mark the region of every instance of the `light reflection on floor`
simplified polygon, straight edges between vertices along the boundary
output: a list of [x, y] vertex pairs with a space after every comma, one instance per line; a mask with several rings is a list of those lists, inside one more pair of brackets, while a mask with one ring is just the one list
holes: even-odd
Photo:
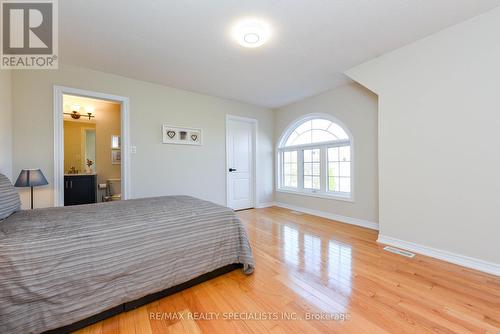
[[293, 227], [287, 226], [282, 226], [283, 230], [283, 240], [284, 246], [283, 248], [285, 261], [290, 264], [297, 265], [299, 264], [298, 258], [299, 256], [299, 231]]
[[315, 272], [320, 272], [322, 264], [321, 251], [321, 238], [307, 234], [304, 234], [304, 262], [306, 271]]
[[[283, 245], [283, 258], [285, 262], [296, 270], [290, 272], [287, 278], [289, 288], [315, 306], [325, 311], [345, 312], [348, 307], [350, 295], [352, 291], [352, 247], [332, 239], [323, 238], [303, 231], [293, 224], [281, 225], [278, 237]], [[311, 293], [311, 276], [317, 282], [316, 287]]]
[[344, 295], [349, 295], [352, 290], [352, 250], [351, 246], [334, 240], [328, 240], [302, 231], [298, 228], [292, 225], [281, 225], [281, 240], [283, 244], [283, 257], [286, 263], [315, 276], [327, 283], [330, 288], [335, 288]]
[[330, 284], [339, 288], [344, 294], [349, 295], [352, 291], [352, 250], [351, 246], [347, 245], [331, 240], [328, 243], [328, 275]]

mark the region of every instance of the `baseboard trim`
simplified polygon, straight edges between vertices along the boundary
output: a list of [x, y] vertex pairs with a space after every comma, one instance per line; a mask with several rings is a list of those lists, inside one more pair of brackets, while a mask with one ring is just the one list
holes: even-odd
[[280, 207], [313, 215], [328, 219], [362, 227], [375, 230], [379, 229], [378, 223], [366, 220], [354, 218], [317, 210], [302, 207], [288, 204], [288, 203], [279, 202], [275, 202], [274, 205]]
[[383, 244], [389, 245], [420, 254], [455, 264], [468, 268], [494, 275], [500, 276], [500, 264], [490, 262], [458, 254], [411, 242], [379, 234], [377, 242]]
[[260, 203], [255, 207], [259, 209], [260, 208], [265, 208], [269, 207], [276, 206], [276, 203], [274, 202], [268, 202], [264, 203]]

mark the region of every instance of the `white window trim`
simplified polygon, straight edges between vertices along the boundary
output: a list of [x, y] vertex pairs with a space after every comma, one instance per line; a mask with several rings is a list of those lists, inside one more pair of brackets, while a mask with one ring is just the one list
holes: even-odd
[[310, 191], [307, 189], [302, 190], [298, 190], [293, 188], [286, 188], [282, 187], [277, 189], [276, 192], [280, 193], [284, 193], [305, 196], [320, 198], [339, 200], [339, 201], [354, 202], [354, 199], [346, 193], [346, 196], [343, 196], [339, 194], [341, 193], [319, 192], [314, 192]]
[[[318, 113], [312, 113], [304, 116], [294, 121], [286, 128], [277, 144], [276, 150], [277, 154], [276, 163], [276, 183], [275, 188], [277, 193], [285, 193], [320, 198], [350, 202], [354, 202], [355, 184], [355, 162], [354, 151], [355, 153], [354, 139], [348, 128], [340, 121], [331, 115]], [[339, 125], [349, 135], [349, 140], [341, 140], [311, 144], [289, 146], [283, 147], [289, 135], [295, 130], [295, 128], [304, 122], [317, 118], [326, 119]], [[327, 190], [328, 180], [327, 174], [328, 170], [327, 163], [327, 149], [330, 147], [339, 147], [341, 146], [350, 145], [350, 167], [351, 193], [331, 192]], [[319, 148], [321, 156], [321, 185], [320, 190], [303, 189], [303, 155], [301, 149]], [[287, 187], [282, 186], [283, 182], [282, 164], [283, 154], [286, 151], [297, 151], [297, 188]]]

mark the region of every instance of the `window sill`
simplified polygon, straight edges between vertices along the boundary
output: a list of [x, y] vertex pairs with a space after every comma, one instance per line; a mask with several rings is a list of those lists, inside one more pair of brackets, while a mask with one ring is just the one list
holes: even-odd
[[335, 200], [350, 202], [354, 202], [352, 195], [350, 196], [345, 196], [332, 194], [322, 193], [317, 193], [301, 191], [286, 189], [280, 188], [282, 189], [277, 189], [276, 192], [283, 193], [313, 197], [320, 198]]

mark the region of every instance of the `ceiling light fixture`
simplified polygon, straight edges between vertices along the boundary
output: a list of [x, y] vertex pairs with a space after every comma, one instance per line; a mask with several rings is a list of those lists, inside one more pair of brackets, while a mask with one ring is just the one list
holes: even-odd
[[241, 46], [249, 48], [254, 48], [259, 47], [266, 43], [271, 36], [271, 29], [269, 25], [265, 22], [261, 20], [257, 19], [246, 19], [242, 20], [235, 24], [232, 30], [232, 34], [235, 39]]

